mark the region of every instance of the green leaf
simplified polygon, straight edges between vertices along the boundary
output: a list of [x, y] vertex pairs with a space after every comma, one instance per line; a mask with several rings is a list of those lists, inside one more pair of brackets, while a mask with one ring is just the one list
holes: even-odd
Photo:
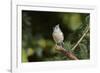
[[80, 58], [84, 59], [88, 59], [88, 52], [87, 48], [85, 44], [80, 43], [79, 45], [80, 49], [80, 53], [79, 51], [80, 55]]
[[65, 49], [70, 50], [71, 50], [72, 46], [71, 42], [70, 41], [66, 41], [64, 44]]

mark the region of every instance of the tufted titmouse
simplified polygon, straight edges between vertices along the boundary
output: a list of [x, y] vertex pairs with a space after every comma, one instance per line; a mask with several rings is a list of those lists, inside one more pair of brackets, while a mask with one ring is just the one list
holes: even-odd
[[59, 24], [55, 26], [53, 30], [53, 35], [52, 33], [53, 38], [57, 45], [59, 45], [63, 47], [64, 45], [63, 41], [64, 39], [63, 33], [60, 28], [59, 25]]

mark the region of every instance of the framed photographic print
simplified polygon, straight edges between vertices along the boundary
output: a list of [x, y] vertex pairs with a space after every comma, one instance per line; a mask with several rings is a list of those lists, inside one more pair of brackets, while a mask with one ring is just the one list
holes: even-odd
[[96, 11], [95, 7], [87, 6], [72, 5], [52, 4], [41, 4], [37, 3], [37, 4], [25, 2], [19, 2], [13, 1], [12, 4], [12, 51], [12, 55], [11, 68], [13, 73], [17, 73], [23, 71], [21, 72], [28, 71], [36, 71], [51, 70], [62, 69], [77, 68], [81, 68], [94, 67], [96, 64], [96, 40], [96, 36], [97, 34], [95, 33], [96, 27]]

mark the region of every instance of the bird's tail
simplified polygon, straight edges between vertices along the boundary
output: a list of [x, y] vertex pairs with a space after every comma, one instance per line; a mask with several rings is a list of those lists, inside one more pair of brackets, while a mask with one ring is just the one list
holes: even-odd
[[64, 49], [64, 42], [59, 42], [61, 43], [57, 43], [57, 45], [62, 46]]

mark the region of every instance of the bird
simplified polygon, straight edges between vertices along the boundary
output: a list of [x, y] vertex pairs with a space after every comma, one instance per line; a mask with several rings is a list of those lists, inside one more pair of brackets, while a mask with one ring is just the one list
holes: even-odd
[[64, 43], [63, 40], [64, 42], [64, 37], [63, 33], [60, 28], [58, 23], [53, 29], [53, 31], [52, 35], [54, 40], [57, 45], [64, 47]]

